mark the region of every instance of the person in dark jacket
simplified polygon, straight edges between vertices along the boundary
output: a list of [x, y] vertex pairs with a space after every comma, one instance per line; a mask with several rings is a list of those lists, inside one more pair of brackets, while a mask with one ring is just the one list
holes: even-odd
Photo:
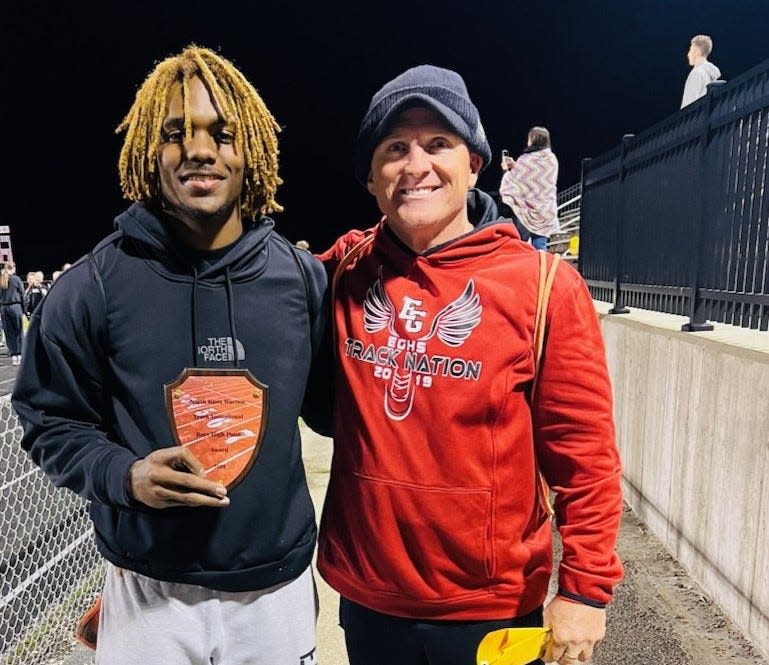
[[44, 283], [44, 275], [42, 271], [28, 272], [27, 279], [27, 285], [24, 296], [24, 312], [28, 320], [31, 319], [33, 313], [47, 293], [48, 289]]
[[298, 425], [308, 376], [324, 321], [325, 272], [319, 262], [278, 234], [268, 213], [282, 210], [274, 197], [279, 184], [277, 124], [257, 92], [233, 63], [211, 50], [192, 44], [157, 64], [138, 90], [133, 105], [117, 130], [126, 133], [118, 164], [123, 196], [134, 203], [115, 219], [115, 230], [59, 277], [34, 315], [12, 400], [24, 429], [21, 445], [57, 486], [67, 487], [88, 501], [98, 549], [107, 561], [95, 661], [102, 665], [315, 663], [315, 591], [311, 564], [316, 538], [315, 516], [302, 462]]
[[23, 318], [24, 286], [21, 278], [16, 275], [16, 266], [12, 261], [7, 263], [0, 272], [0, 315], [6, 343], [13, 365], [20, 365], [23, 337]]

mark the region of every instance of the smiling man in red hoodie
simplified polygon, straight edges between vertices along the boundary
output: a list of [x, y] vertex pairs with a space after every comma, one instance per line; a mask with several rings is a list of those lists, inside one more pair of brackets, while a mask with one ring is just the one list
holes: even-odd
[[[334, 433], [334, 456], [320, 530], [318, 569], [341, 596], [340, 615], [351, 665], [472, 665], [480, 639], [492, 629], [549, 624], [553, 633], [545, 658], [565, 663], [589, 660], [605, 631], [605, 607], [623, 573], [614, 549], [622, 512], [621, 467], [614, 434], [611, 389], [597, 314], [583, 279], [570, 265], [559, 265], [546, 316], [547, 333], [535, 392], [534, 325], [538, 297], [539, 253], [521, 241], [511, 220], [499, 219], [491, 198], [475, 188], [480, 171], [491, 162], [491, 151], [477, 112], [458, 73], [424, 64], [403, 73], [376, 92], [360, 127], [355, 158], [356, 176], [375, 198], [383, 217], [376, 227], [346, 234], [321, 256], [333, 281], [335, 404], [333, 424], [307, 419], [311, 426]], [[558, 594], [545, 605], [552, 565], [551, 523], [536, 482], [539, 469], [555, 492], [555, 515], [563, 542]]]

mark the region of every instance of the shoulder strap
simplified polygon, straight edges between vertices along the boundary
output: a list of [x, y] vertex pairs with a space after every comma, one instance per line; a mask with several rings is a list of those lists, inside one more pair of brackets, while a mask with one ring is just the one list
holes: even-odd
[[[374, 240], [374, 233], [368, 233], [360, 240], [345, 254], [337, 265], [332, 277], [331, 290], [331, 300], [332, 304], [331, 323], [333, 332], [334, 342], [336, 342], [336, 336], [337, 332], [335, 324], [335, 318], [333, 310], [333, 305], [336, 301], [336, 291], [338, 282], [346, 268], [358, 254]], [[337, 344], [333, 343], [334, 355], [337, 353]]]
[[335, 294], [337, 283], [342, 274], [345, 269], [360, 252], [373, 241], [375, 236], [374, 233], [368, 233], [360, 240], [345, 254], [336, 267], [332, 280], [332, 299]]
[[[546, 318], [549, 298], [560, 258], [560, 254], [555, 254], [548, 270], [547, 259], [548, 252], [544, 250], [539, 250], [539, 266], [538, 295], [533, 340], [535, 367], [535, 373], [531, 391], [532, 397], [536, 388], [546, 328]], [[540, 470], [537, 462], [538, 478], [538, 491], [541, 504], [551, 519], [555, 513], [550, 500], [550, 489]]]
[[[532, 389], [532, 395], [536, 387], [541, 354], [544, 342], [547, 308], [550, 294], [560, 258], [559, 254], [555, 254], [548, 270], [547, 263], [548, 251], [539, 250], [539, 261], [538, 298], [535, 318], [534, 339], [535, 374]], [[353, 246], [343, 257], [337, 266], [332, 279], [332, 302], [334, 302], [337, 283], [344, 270], [361, 251], [373, 241], [375, 235], [370, 233]], [[554, 511], [549, 498], [549, 488], [537, 465], [538, 473], [538, 490], [541, 503], [548, 515], [552, 518]], [[336, 352], [336, 343], [334, 347]]]
[[540, 266], [539, 265], [538, 297], [535, 318], [534, 336], [535, 382], [538, 374], [544, 340], [546, 325], [546, 317], [549, 298], [560, 258], [560, 254], [554, 254], [549, 270], [547, 266], [547, 256], [548, 252], [544, 250], [539, 250]]

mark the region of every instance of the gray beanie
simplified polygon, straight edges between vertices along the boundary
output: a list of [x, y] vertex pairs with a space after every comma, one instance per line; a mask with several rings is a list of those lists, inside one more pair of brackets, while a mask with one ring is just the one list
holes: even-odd
[[481, 123], [478, 111], [470, 99], [464, 80], [454, 71], [430, 65], [420, 65], [407, 70], [383, 86], [373, 97], [360, 127], [355, 148], [354, 163], [355, 176], [361, 183], [366, 184], [374, 150], [386, 134], [399, 111], [407, 104], [425, 105], [440, 114], [451, 129], [465, 141], [469, 149], [483, 158], [483, 169], [491, 162], [491, 150]]

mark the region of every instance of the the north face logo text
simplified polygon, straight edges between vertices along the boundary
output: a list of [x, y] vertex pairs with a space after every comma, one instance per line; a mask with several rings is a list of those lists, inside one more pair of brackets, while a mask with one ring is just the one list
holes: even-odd
[[[233, 349], [232, 338], [223, 336], [221, 337], [209, 337], [206, 344], [198, 346], [197, 352], [204, 362], [226, 362], [235, 360], [235, 356]], [[236, 341], [237, 354], [238, 360], [245, 360], [245, 352], [241, 343]]]

